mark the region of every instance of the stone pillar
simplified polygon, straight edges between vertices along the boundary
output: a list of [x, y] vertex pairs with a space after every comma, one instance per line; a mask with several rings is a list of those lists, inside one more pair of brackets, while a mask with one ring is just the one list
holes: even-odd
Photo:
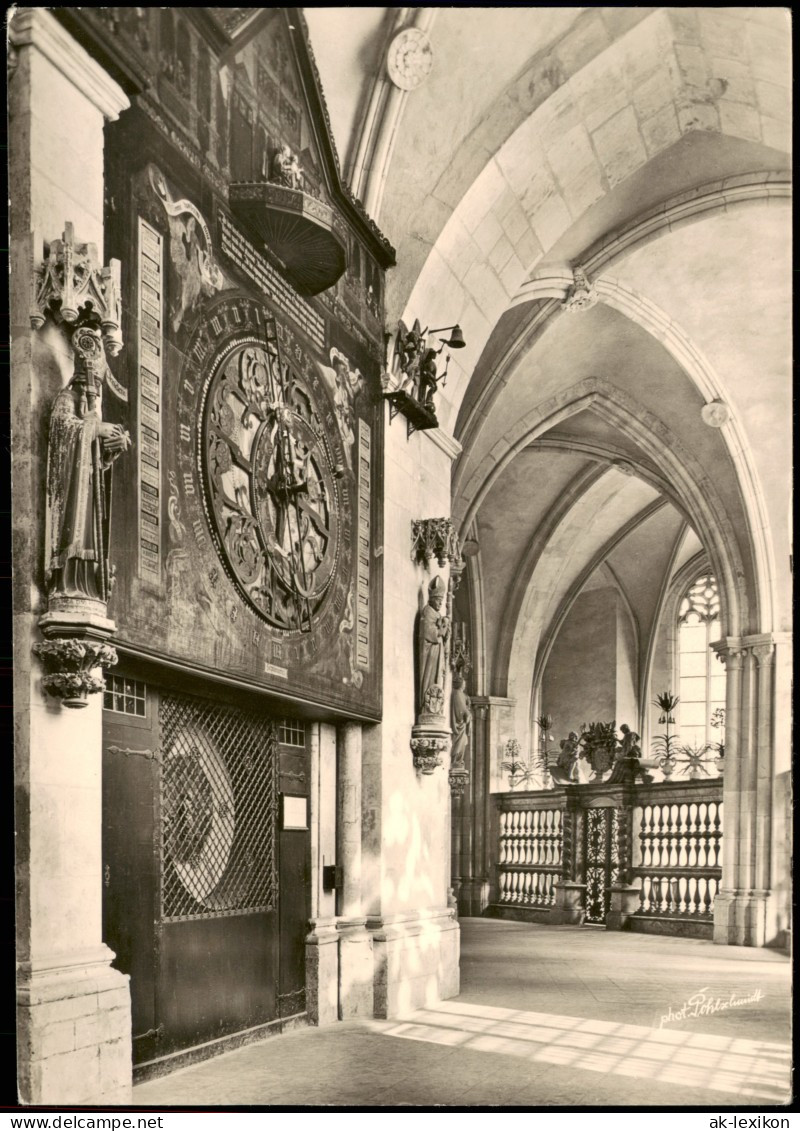
[[486, 697], [472, 695], [473, 717], [473, 739], [471, 743], [471, 768], [470, 778], [462, 805], [462, 842], [464, 849], [459, 896], [459, 911], [461, 915], [478, 916], [488, 905], [488, 863], [485, 850], [488, 829], [485, 816], [485, 804], [488, 793], [488, 758], [487, 729], [488, 709]]
[[30, 330], [31, 232], [36, 232], [39, 256], [43, 240], [59, 238], [70, 220], [80, 240], [103, 245], [103, 129], [129, 104], [125, 94], [44, 8], [15, 8], [9, 16], [9, 39], [14, 68], [9, 84], [9, 124], [13, 197], [11, 204], [11, 263], [15, 282], [11, 313], [15, 577], [13, 589], [15, 709], [18, 1081], [20, 1102], [38, 1105], [126, 1105], [131, 1100], [131, 1027], [128, 977], [111, 968], [114, 955], [102, 941], [101, 776], [102, 741], [100, 696], [95, 694], [83, 710], [64, 708], [43, 693], [41, 667], [31, 656], [44, 606], [41, 575], [47, 436], [41, 413], [70, 378], [72, 359], [64, 337], [49, 325], [39, 332]]
[[630, 918], [638, 910], [641, 898], [641, 889], [640, 884], [628, 884], [614, 885], [609, 888], [611, 905], [606, 917], [606, 930], [627, 930]]
[[341, 874], [337, 926], [339, 938], [339, 1018], [373, 1017], [373, 971], [372, 938], [365, 928], [366, 919], [362, 905], [361, 868], [362, 854], [362, 733], [360, 723], [346, 722], [337, 727], [337, 864]]
[[335, 858], [335, 735], [329, 733], [334, 729], [324, 724], [311, 724], [310, 729], [310, 817], [311, 839], [311, 908], [310, 931], [306, 938], [306, 1002], [309, 1022], [320, 1026], [338, 1021], [338, 947], [339, 937], [336, 926], [334, 893], [324, 891], [322, 869], [327, 864], [332, 864]]
[[768, 907], [772, 899], [773, 870], [772, 853], [772, 815], [775, 762], [775, 726], [774, 639], [769, 633], [730, 639], [715, 649], [727, 668], [724, 783], [723, 787], [724, 813], [722, 886], [714, 904], [714, 941], [725, 944], [763, 946], [767, 941]]

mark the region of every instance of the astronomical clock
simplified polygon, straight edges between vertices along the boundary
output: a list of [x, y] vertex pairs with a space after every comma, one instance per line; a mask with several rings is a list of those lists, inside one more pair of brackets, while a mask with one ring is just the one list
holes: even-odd
[[[168, 664], [188, 674], [268, 691], [286, 704], [370, 720], [381, 712], [381, 451], [383, 422], [380, 377], [383, 343], [381, 248], [363, 218], [339, 205], [311, 130], [299, 124], [304, 170], [297, 185], [268, 179], [282, 174], [286, 149], [276, 130], [254, 185], [226, 184], [210, 164], [199, 173], [163, 136], [163, 124], [136, 106], [120, 125], [109, 161], [111, 211], [106, 230], [113, 252], [126, 266], [126, 350], [113, 379], [113, 410], [133, 438], [134, 453], [117, 479], [112, 517], [117, 573], [110, 611], [117, 623], [117, 643], [129, 658]], [[331, 250], [325, 269], [334, 273], [324, 290], [303, 270], [303, 248], [327, 243]], [[244, 88], [239, 102], [229, 101], [231, 129], [242, 130]]]

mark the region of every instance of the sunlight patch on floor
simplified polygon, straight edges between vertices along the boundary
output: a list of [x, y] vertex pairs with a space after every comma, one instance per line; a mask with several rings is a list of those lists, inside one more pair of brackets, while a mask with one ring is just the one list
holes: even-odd
[[381, 1029], [384, 1035], [522, 1058], [526, 1060], [632, 1078], [649, 1079], [779, 1102], [789, 1098], [790, 1048], [785, 1044], [669, 1029], [655, 1029], [630, 1024], [518, 1010], [461, 1002], [446, 1001], [413, 1014], [409, 1019]]

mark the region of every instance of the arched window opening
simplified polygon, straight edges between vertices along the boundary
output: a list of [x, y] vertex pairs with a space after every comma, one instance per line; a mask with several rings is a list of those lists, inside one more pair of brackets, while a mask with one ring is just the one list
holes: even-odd
[[715, 576], [705, 571], [690, 585], [680, 604], [678, 612], [678, 664], [677, 681], [679, 700], [678, 726], [681, 744], [696, 747], [719, 741], [719, 711], [725, 711], [725, 670], [717, 660], [710, 646], [721, 634], [719, 590]]

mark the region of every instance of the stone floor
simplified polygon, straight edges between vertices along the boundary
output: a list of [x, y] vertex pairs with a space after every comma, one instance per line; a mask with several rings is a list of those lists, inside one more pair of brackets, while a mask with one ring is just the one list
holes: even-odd
[[[464, 919], [462, 925], [461, 994], [457, 997], [399, 1020], [350, 1022], [323, 1029], [301, 1029], [221, 1056], [134, 1088], [134, 1104], [144, 1106], [338, 1106], [343, 1107], [430, 1106], [577, 1107], [586, 1106], [757, 1107], [761, 1112], [790, 1102], [790, 971], [788, 958], [773, 951], [715, 946], [705, 941], [471, 919]], [[704, 1003], [729, 1007], [699, 1013]]]

